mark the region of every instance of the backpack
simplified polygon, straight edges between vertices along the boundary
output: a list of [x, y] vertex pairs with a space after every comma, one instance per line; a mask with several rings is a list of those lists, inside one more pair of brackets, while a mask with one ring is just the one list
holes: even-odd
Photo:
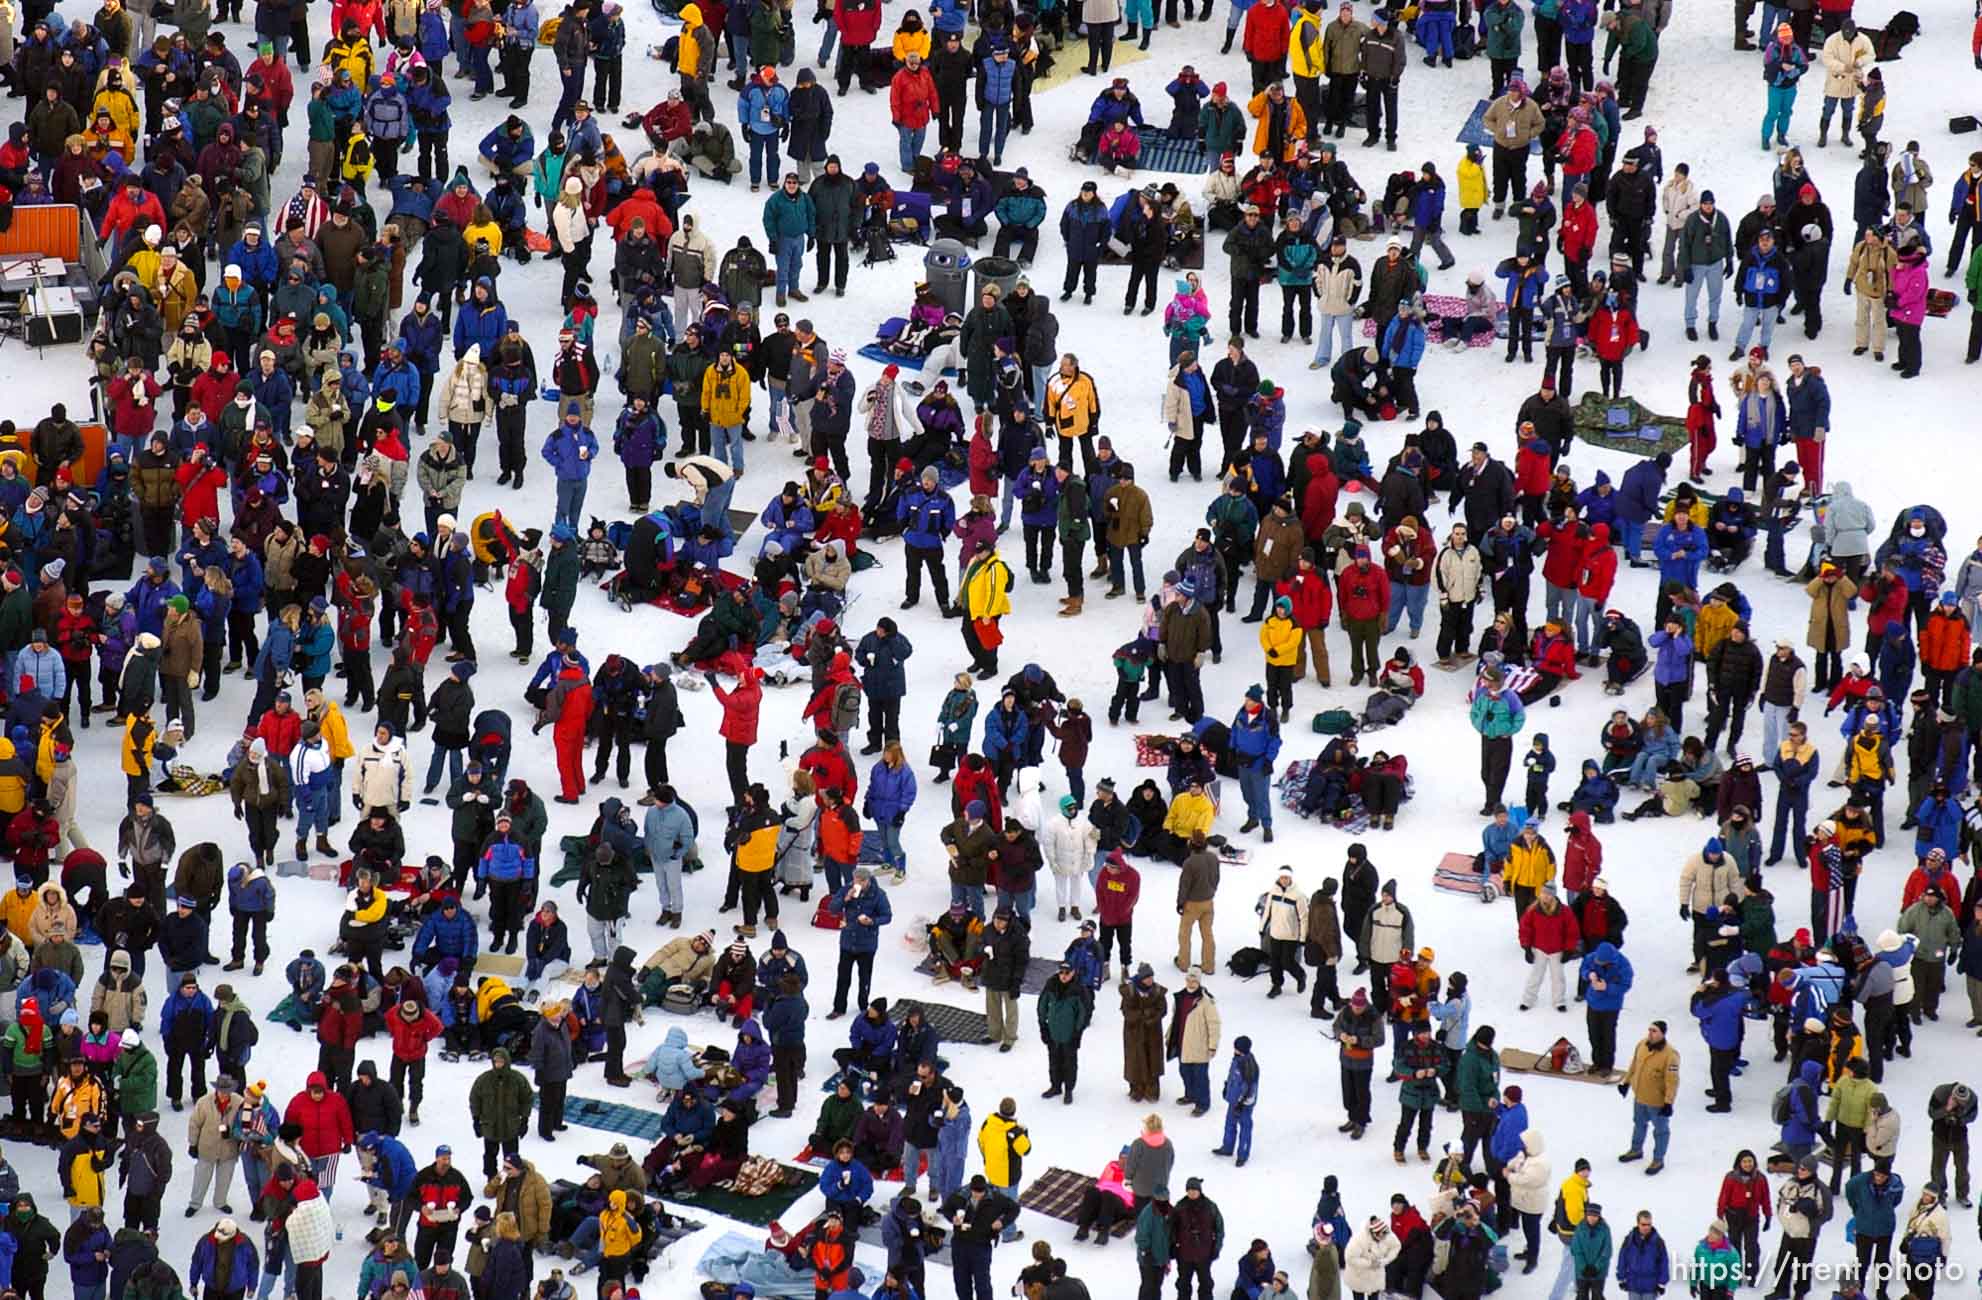
[[1361, 723], [1362, 729], [1380, 728], [1400, 722], [1408, 711], [1409, 705], [1405, 699], [1388, 691], [1379, 691], [1371, 696], [1365, 707]]
[[1314, 715], [1311, 726], [1314, 733], [1326, 735], [1352, 734], [1356, 726], [1355, 716], [1346, 709], [1335, 708], [1321, 711]]
[[1566, 1038], [1558, 1038], [1546, 1054], [1547, 1069], [1552, 1072], [1564, 1074], [1581, 1074], [1585, 1068], [1580, 1052], [1577, 1047]]
[[1772, 1098], [1770, 1116], [1772, 1122], [1778, 1125], [1787, 1124], [1791, 1117], [1791, 1101], [1793, 1085], [1785, 1085], [1776, 1090]]
[[1227, 971], [1240, 979], [1250, 979], [1259, 975], [1266, 963], [1266, 954], [1260, 947], [1248, 946], [1239, 949], [1230, 955], [1227, 962]]
[[702, 992], [696, 985], [682, 980], [669, 985], [661, 997], [660, 1005], [663, 1010], [677, 1014], [689, 1015], [698, 1011], [702, 1003]]

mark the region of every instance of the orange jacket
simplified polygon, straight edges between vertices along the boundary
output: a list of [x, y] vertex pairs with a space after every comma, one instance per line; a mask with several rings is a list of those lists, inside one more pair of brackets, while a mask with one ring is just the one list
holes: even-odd
[[851, 806], [843, 803], [838, 811], [823, 807], [818, 822], [818, 836], [819, 850], [822, 856], [838, 863], [851, 865], [859, 862], [863, 836], [859, 828], [859, 817]]
[[1923, 669], [1953, 673], [1969, 664], [1972, 641], [1969, 624], [1957, 606], [1940, 606], [1928, 617], [1919, 639], [1919, 661]]

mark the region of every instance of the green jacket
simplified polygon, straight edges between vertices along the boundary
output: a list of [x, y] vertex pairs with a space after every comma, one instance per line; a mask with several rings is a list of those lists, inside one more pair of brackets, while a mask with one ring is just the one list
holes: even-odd
[[1491, 1103], [1499, 1094], [1500, 1065], [1497, 1052], [1490, 1048], [1483, 1049], [1476, 1045], [1469, 1045], [1461, 1056], [1455, 1080], [1460, 1111], [1475, 1113], [1491, 1110]]
[[1240, 153], [1246, 137], [1246, 127], [1244, 115], [1236, 103], [1229, 101], [1222, 109], [1207, 102], [1200, 110], [1200, 137], [1208, 156], [1215, 160], [1225, 153]]
[[1976, 247], [1971, 255], [1965, 278], [1965, 282], [1968, 300], [1972, 307], [1982, 303], [1982, 247]]
[[1171, 1257], [1171, 1238], [1168, 1215], [1159, 1212], [1153, 1199], [1140, 1211], [1135, 1232], [1136, 1252], [1139, 1261], [1159, 1268], [1168, 1264]]
[[1482, 20], [1485, 27], [1485, 54], [1490, 59], [1519, 59], [1522, 53], [1522, 36], [1525, 24], [1525, 14], [1518, 4], [1510, 2], [1506, 4], [1490, 3], [1483, 9]]
[[353, 317], [361, 321], [368, 320], [385, 321], [390, 309], [389, 284], [384, 260], [375, 260], [370, 266], [357, 268], [353, 286]]
[[552, 547], [547, 555], [543, 571], [540, 603], [545, 609], [569, 611], [575, 602], [580, 564], [576, 544], [569, 543]]
[[1605, 47], [1604, 60], [1606, 67], [1620, 51], [1625, 62], [1652, 63], [1658, 59], [1659, 45], [1656, 27], [1641, 14], [1626, 12], [1610, 31]]
[[486, 1140], [505, 1142], [515, 1141], [526, 1135], [534, 1096], [533, 1088], [526, 1077], [508, 1064], [493, 1066], [478, 1077], [471, 1088], [469, 1101], [475, 1132]]
[[27, 1032], [18, 1022], [9, 1026], [0, 1042], [7, 1049], [9, 1064], [9, 1073], [27, 1076], [40, 1074], [43, 1070], [43, 1061], [46, 1050], [52, 1046], [52, 1038], [56, 1031], [53, 1027], [43, 1029], [42, 1051], [30, 1052], [27, 1048]]
[[678, 345], [669, 355], [666, 362], [666, 376], [672, 388], [677, 407], [689, 410], [699, 410], [703, 374], [711, 362], [706, 355], [685, 345]]
[[1862, 1129], [1868, 1124], [1871, 1096], [1880, 1089], [1871, 1079], [1846, 1074], [1832, 1085], [1831, 1097], [1825, 1116], [1827, 1121]]
[[111, 1075], [113, 1090], [120, 1113], [130, 1115], [157, 1110], [159, 1061], [148, 1047], [141, 1045], [120, 1051], [112, 1064]]
[[1078, 979], [1068, 982], [1053, 977], [1037, 998], [1037, 1019], [1042, 1041], [1060, 1044], [1076, 1044], [1093, 1016], [1093, 1000], [1091, 992]]
[[1058, 500], [1057, 535], [1062, 542], [1085, 543], [1092, 535], [1088, 489], [1084, 480], [1076, 475], [1071, 474], [1062, 484]]
[[1525, 713], [1518, 715], [1498, 696], [1481, 691], [1471, 705], [1470, 716], [1473, 727], [1483, 738], [1509, 738], [1523, 729], [1526, 719]]
[[641, 394], [652, 398], [658, 394], [667, 375], [668, 360], [660, 342], [650, 333], [644, 337], [636, 333], [626, 344], [622, 352], [621, 379], [628, 394]]
[[836, 1092], [827, 1096], [821, 1107], [812, 1136], [814, 1150], [831, 1150], [833, 1144], [843, 1137], [850, 1138], [864, 1111], [858, 1096], [841, 1099]]
[[1775, 944], [1775, 917], [1770, 896], [1752, 893], [1741, 901], [1739, 913], [1742, 942], [1747, 952], [1766, 953]]
[[335, 117], [326, 100], [312, 97], [308, 102], [306, 112], [309, 141], [322, 143], [331, 142], [335, 139]]
[[32, 597], [24, 584], [0, 599], [0, 651], [12, 655], [27, 645], [33, 626]]
[[1912, 935], [1919, 939], [1914, 958], [1936, 964], [1944, 962], [1949, 948], [1960, 942], [1960, 933], [1953, 908], [1945, 904], [1931, 910], [1923, 898], [1910, 906], [1901, 914], [1896, 931], [1903, 935]]
[[1569, 1243], [1569, 1251], [1580, 1277], [1602, 1279], [1607, 1275], [1612, 1257], [1612, 1240], [1609, 1224], [1600, 1218], [1594, 1228], [1586, 1219], [1578, 1225]]

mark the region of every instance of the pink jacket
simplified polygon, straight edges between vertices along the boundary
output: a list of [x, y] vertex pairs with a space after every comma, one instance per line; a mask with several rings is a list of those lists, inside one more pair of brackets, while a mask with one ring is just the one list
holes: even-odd
[[1929, 278], [1926, 259], [1922, 258], [1903, 258], [1892, 273], [1892, 289], [1896, 304], [1891, 314], [1896, 323], [1915, 326], [1921, 325], [1925, 317]]
[[1096, 1180], [1098, 1189], [1112, 1194], [1122, 1201], [1125, 1206], [1133, 1207], [1134, 1197], [1126, 1186], [1121, 1161], [1117, 1159], [1109, 1162]]

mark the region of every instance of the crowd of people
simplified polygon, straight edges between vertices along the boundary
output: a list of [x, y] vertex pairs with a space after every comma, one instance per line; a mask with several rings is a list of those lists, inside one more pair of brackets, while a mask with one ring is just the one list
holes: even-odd
[[[1678, 106], [1660, 49], [1671, 0], [1426, 0], [1410, 9], [1232, 0], [1220, 49], [1190, 46], [1164, 127], [1112, 66], [1118, 42], [1140, 56], [1211, 20], [1212, 0], [938, 1], [885, 38], [880, 0], [833, 0], [813, 58], [779, 0], [660, 4], [672, 35], [630, 52], [614, 0], [337, 0], [318, 46], [305, 0], [108, 0], [66, 23], [42, 0], [0, 13], [9, 96], [24, 101], [0, 149], [0, 215], [72, 203], [102, 244], [99, 307], [86, 345], [102, 447], [57, 403], [30, 428], [0, 427], [0, 1297], [79, 1300], [631, 1300], [700, 1199], [766, 1192], [802, 1131], [823, 1204], [773, 1230], [758, 1266], [818, 1300], [989, 1300], [1000, 1247], [1019, 1241], [1036, 1139], [1011, 1074], [945, 1040], [916, 996], [982, 993], [983, 1047], [1047, 1056], [1042, 1104], [1084, 1100], [1116, 1033], [1126, 1098], [1161, 1105], [1174, 1062], [1173, 1130], [1222, 1109], [1210, 1160], [1181, 1152], [1160, 1108], [1092, 1175], [1066, 1247], [1036, 1239], [1016, 1277], [1027, 1300], [1084, 1300], [1126, 1276], [1079, 1261], [1127, 1235], [1142, 1298], [1475, 1299], [1540, 1268], [1553, 1236], [1551, 1297], [1930, 1299], [1956, 1275], [1950, 1207], [1970, 1208], [1968, 1131], [1978, 1113], [1959, 1045], [1982, 1028], [1982, 544], [1954, 553], [1933, 503], [1872, 503], [1825, 474], [1832, 383], [1898, 383], [1923, 373], [1922, 331], [1956, 296], [1931, 289], [1934, 225], [1972, 309], [1966, 360], [1982, 358], [1982, 152], [1954, 176], [1944, 210], [1921, 144], [1883, 138], [1893, 30], [1861, 31], [1848, 0], [1735, 6], [1741, 75], [1761, 80], [1771, 185], [1751, 209], [1629, 122]], [[1381, 1193], [1329, 1174], [1301, 1242], [1232, 1244], [1214, 1194], [1238, 1189], [1264, 1091], [1331, 1083], [1256, 1009], [1228, 1039], [1213, 986], [1222, 972], [1292, 984], [1333, 1044], [1341, 1124], [1311, 1144], [1330, 1167], [1383, 1117], [1395, 1166], [1424, 1166], [1426, 1195]], [[1373, 747], [1427, 693], [1426, 667], [1458, 674], [1480, 740], [1480, 851], [1438, 884], [1513, 913], [1499, 940], [1435, 931], [1412, 873], [1378, 867], [1416, 791], [1409, 754]], [[919, 287], [909, 329], [950, 340], [921, 376], [890, 363], [863, 387], [839, 330], [856, 248], [865, 268], [943, 234], [991, 250], [1020, 274], [983, 280], [954, 311]], [[1587, 1126], [1551, 1123], [1515, 1075], [1577, 1076], [1628, 1100], [1629, 1143], [1615, 1161], [1656, 1176], [1677, 1128], [1725, 1131], [1728, 1172], [1691, 1222], [1612, 1201]], [[1634, 1012], [1648, 962], [1606, 874], [1603, 838], [1618, 819], [1667, 826], [1694, 1025]], [[1662, 445], [1585, 480], [1567, 459], [1586, 425], [1576, 403], [1624, 404], [1628, 369], [1685, 369], [1688, 406]], [[1132, 381], [1078, 311], [1110, 258], [1129, 268], [1122, 315], [1154, 316], [1168, 270], [1157, 420], [1100, 431]], [[1544, 363], [1511, 441], [1463, 437], [1419, 394], [1479, 341], [1506, 365]], [[1582, 1032], [1505, 1058], [1439, 945], [1486, 944], [1522, 981], [1517, 1014], [1583, 1004]], [[1063, 587], [1056, 616], [1120, 624], [1104, 725], [1064, 652], [1004, 654], [1007, 620], [1033, 587]], [[1406, 77], [1472, 79], [1486, 92], [1478, 132], [1453, 161], [1394, 171]], [[558, 1141], [574, 1084], [624, 1089], [660, 1118], [647, 1151], [604, 1142], [565, 1178], [522, 1153]], [[1796, 317], [1807, 344], [1835, 267], [1854, 303], [1852, 352], [1892, 371], [1828, 378], [1774, 334]], [[1059, 149], [1096, 175], [1059, 208], [1061, 290], [1033, 285]], [[1550, 741], [1537, 709], [1652, 689], [1610, 713], [1590, 747]], [[1196, 152], [1204, 175], [1102, 199], [1157, 141]], [[885, 96], [898, 147], [854, 171], [854, 89]], [[1902, 1116], [1883, 1089], [1919, 1041], [1932, 1090], [1902, 1156]], [[1240, 873], [1281, 834], [1361, 836], [1276, 870], [1256, 891]], [[1178, 945], [1161, 977], [1133, 950], [1146, 875]], [[1065, 127], [1035, 114], [1064, 59], [1101, 90]], [[788, 936], [801, 922], [837, 933], [830, 1009]], [[1257, 941], [1220, 965], [1215, 925], [1253, 894]], [[1853, 231], [1838, 248], [1831, 147], [1855, 157]], [[1497, 241], [1455, 296], [1428, 292], [1473, 239]], [[1805, 76], [1823, 77], [1815, 145], [1789, 143]], [[1137, 763], [1105, 737], [1168, 705], [1169, 737], [1138, 738]], [[855, 612], [899, 555], [900, 617]], [[477, 676], [505, 622], [513, 697]], [[1683, 304], [1684, 347], [1649, 330], [1661, 294]], [[1680, 1060], [1695, 1034], [1708, 1103], [1687, 1106]], [[1316, 755], [1291, 749], [1298, 687], [1315, 715]], [[681, 761], [711, 730], [725, 785]], [[1759, 621], [1795, 583], [1808, 625]], [[1275, 354], [1259, 326], [1265, 286], [1277, 286]], [[551, 746], [543, 766], [517, 748], [525, 722]], [[803, 699], [798, 736], [768, 694]], [[1208, 667], [1256, 664], [1229, 693]]]

